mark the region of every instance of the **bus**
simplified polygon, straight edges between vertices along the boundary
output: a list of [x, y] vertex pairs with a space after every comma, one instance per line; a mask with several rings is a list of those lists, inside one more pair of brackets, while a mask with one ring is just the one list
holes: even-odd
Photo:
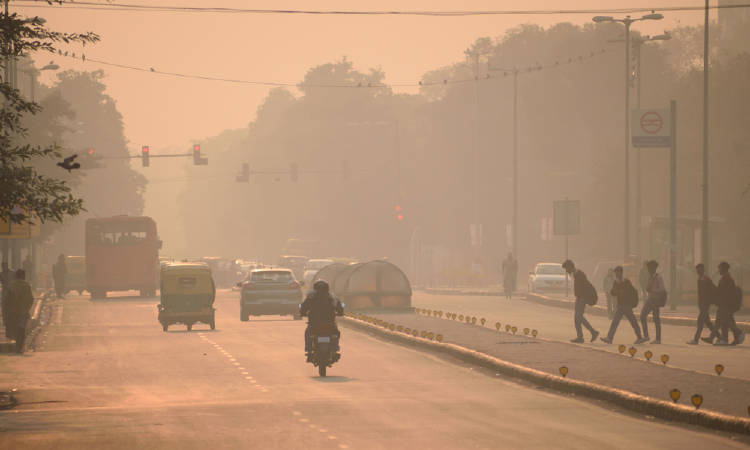
[[85, 227], [86, 284], [92, 298], [105, 298], [108, 291], [138, 290], [141, 296], [154, 296], [159, 284], [159, 261], [158, 252], [162, 244], [158, 237], [155, 221], [151, 217], [116, 216], [105, 218], [92, 218], [87, 220]]

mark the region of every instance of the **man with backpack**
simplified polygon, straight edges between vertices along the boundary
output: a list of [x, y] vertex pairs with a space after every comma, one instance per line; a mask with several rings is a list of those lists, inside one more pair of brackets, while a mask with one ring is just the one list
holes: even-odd
[[574, 322], [577, 335], [578, 336], [570, 341], [574, 343], [584, 343], [582, 325], [586, 327], [591, 334], [591, 342], [595, 341], [600, 333], [594, 329], [584, 316], [585, 305], [595, 305], [597, 301], [597, 291], [581, 270], [577, 270], [574, 264], [571, 260], [566, 260], [562, 265], [568, 274], [573, 276], [574, 282], [574, 294], [576, 298], [575, 305]]
[[623, 316], [627, 318], [633, 328], [637, 338], [634, 344], [641, 344], [647, 341], [641, 334], [640, 328], [633, 312], [638, 303], [638, 292], [629, 279], [623, 277], [623, 269], [620, 265], [614, 269], [615, 279], [610, 292], [613, 297], [616, 298], [616, 308], [607, 337], [600, 338], [603, 342], [611, 344], [620, 321]]
[[[697, 276], [697, 291], [699, 314], [697, 320], [697, 329], [693, 339], [686, 344], [695, 345], [699, 344], [699, 339], [711, 344], [717, 335], [717, 330], [712, 323], [710, 319], [710, 314], [709, 310], [711, 305], [716, 303], [716, 287], [711, 279], [705, 272], [705, 267], [703, 263], [698, 263], [695, 268]], [[711, 332], [710, 338], [700, 338], [705, 325]]]
[[648, 318], [649, 314], [653, 313], [656, 337], [650, 344], [661, 344], [661, 333], [660, 308], [666, 306], [667, 294], [663, 279], [660, 274], [656, 272], [659, 263], [654, 260], [650, 260], [647, 264], [647, 268], [649, 275], [649, 279], [646, 290], [647, 292], [647, 297], [642, 308], [640, 317], [642, 322], [643, 334], [646, 340], [649, 340], [648, 323]]
[[737, 327], [733, 314], [741, 308], [742, 300], [742, 291], [735, 283], [729, 272], [730, 265], [726, 262], [721, 262], [718, 266], [719, 272], [721, 276], [716, 291], [716, 296], [718, 307], [716, 325], [718, 332], [718, 340], [714, 345], [724, 346], [729, 345], [728, 338], [728, 331], [732, 330], [734, 337], [734, 341], [730, 345], [738, 345], [743, 343], [745, 338], [745, 333]]

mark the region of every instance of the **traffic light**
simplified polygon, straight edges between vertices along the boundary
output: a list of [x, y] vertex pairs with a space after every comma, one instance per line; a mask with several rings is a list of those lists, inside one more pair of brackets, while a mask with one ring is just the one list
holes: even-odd
[[403, 209], [401, 205], [396, 205], [394, 208], [394, 209], [396, 213], [396, 220], [400, 222], [404, 220], [404, 218]]
[[299, 172], [297, 163], [290, 163], [289, 167], [290, 179], [293, 183], [298, 181], [298, 176]]
[[149, 146], [142, 146], [142, 152], [141, 156], [142, 160], [142, 166], [145, 167], [149, 167], [150, 163], [150, 153]]
[[239, 182], [249, 182], [249, 178], [250, 172], [248, 163], [243, 163], [242, 166], [242, 170], [240, 174], [236, 176], [236, 181]]
[[208, 159], [201, 156], [201, 151], [200, 144], [194, 144], [193, 147], [193, 155], [194, 165], [207, 165]]
[[95, 154], [95, 149], [93, 148], [89, 148], [87, 151], [87, 153], [89, 157], [93, 157]]

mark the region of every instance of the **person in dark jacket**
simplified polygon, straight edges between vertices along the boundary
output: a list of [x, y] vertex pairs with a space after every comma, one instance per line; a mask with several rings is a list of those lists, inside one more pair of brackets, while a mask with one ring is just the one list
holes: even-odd
[[721, 276], [716, 291], [716, 298], [718, 307], [716, 325], [718, 332], [718, 341], [713, 345], [730, 345], [728, 341], [728, 331], [731, 330], [734, 336], [734, 340], [731, 345], [736, 345], [744, 343], [745, 333], [737, 327], [734, 317], [734, 313], [738, 310], [739, 304], [738, 293], [736, 285], [729, 272], [730, 265], [726, 262], [721, 262], [718, 267]]
[[614, 271], [610, 268], [605, 276], [603, 280], [603, 290], [606, 296], [608, 317], [610, 320], [613, 319], [614, 313], [616, 309], [616, 298], [611, 293], [612, 288], [614, 284], [616, 276]]
[[573, 276], [574, 282], [574, 294], [576, 298], [574, 314], [574, 324], [576, 329], [577, 337], [570, 341], [574, 343], [584, 343], [582, 326], [586, 327], [591, 334], [591, 342], [595, 341], [600, 333], [594, 329], [584, 316], [585, 306], [595, 300], [591, 298], [591, 290], [595, 296], [596, 291], [588, 280], [584, 272], [576, 269], [574, 263], [570, 260], [566, 260], [562, 265], [568, 274]]
[[633, 312], [633, 308], [637, 307], [638, 299], [638, 292], [629, 279], [623, 277], [623, 269], [620, 265], [614, 268], [615, 279], [610, 293], [616, 300], [616, 308], [607, 337], [600, 338], [603, 342], [611, 344], [620, 321], [623, 316], [627, 318], [633, 328], [637, 338], [634, 344], [641, 344], [647, 341], [642, 335], [640, 328]]
[[310, 341], [311, 331], [315, 330], [320, 327], [329, 326], [334, 330], [336, 335], [341, 336], [336, 324], [336, 316], [342, 316], [344, 312], [343, 307], [339, 300], [329, 293], [329, 284], [323, 280], [317, 280], [313, 286], [313, 291], [307, 295], [300, 308], [300, 315], [308, 317], [308, 324], [305, 330], [305, 351], [309, 362], [311, 361], [310, 348]]
[[[697, 320], [697, 327], [693, 340], [687, 342], [687, 344], [694, 345], [698, 344], [700, 339], [708, 343], [712, 343], [717, 334], [717, 330], [712, 323], [710, 317], [710, 306], [715, 303], [716, 287], [711, 279], [705, 272], [705, 267], [703, 263], [700, 263], [695, 266], [697, 277], [697, 290], [699, 314]], [[705, 338], [701, 338], [701, 336], [704, 326], [711, 331], [710, 337]]]
[[19, 268], [16, 272], [15, 280], [10, 283], [8, 295], [8, 321], [5, 326], [12, 329], [12, 337], [16, 342], [16, 353], [23, 353], [26, 335], [26, 325], [29, 319], [29, 312], [33, 304], [33, 296], [30, 284], [25, 281], [25, 271]]
[[665, 304], [667, 295], [663, 279], [660, 274], [656, 272], [659, 263], [653, 260], [647, 262], [647, 267], [650, 277], [646, 288], [647, 296], [640, 314], [644, 337], [649, 340], [648, 321], [649, 313], [653, 313], [653, 318], [656, 336], [650, 344], [661, 344], [661, 333], [660, 310]]
[[53, 266], [52, 270], [53, 274], [54, 285], [57, 299], [63, 299], [66, 292], [67, 292], [65, 280], [67, 273], [66, 259], [64, 254], [59, 254], [57, 261]]
[[14, 275], [10, 269], [7, 262], [2, 262], [2, 270], [0, 273], [0, 285], [2, 286], [2, 290], [0, 300], [0, 308], [1, 308], [3, 324], [5, 324], [5, 334], [7, 338], [12, 339], [12, 331], [8, 326], [8, 320], [7, 316], [8, 306], [8, 300], [7, 302], [9, 288], [14, 278]]

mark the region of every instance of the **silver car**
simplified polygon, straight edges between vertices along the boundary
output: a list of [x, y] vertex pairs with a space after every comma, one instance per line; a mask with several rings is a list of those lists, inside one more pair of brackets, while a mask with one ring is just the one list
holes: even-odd
[[300, 283], [296, 280], [292, 270], [284, 268], [264, 268], [251, 271], [245, 281], [237, 285], [241, 287], [240, 302], [240, 321], [248, 321], [250, 315], [292, 315], [295, 320], [300, 320], [299, 308], [303, 295]]
[[566, 287], [566, 273], [561, 264], [557, 263], [538, 263], [529, 275], [528, 288], [528, 292], [555, 291], [564, 291]]

